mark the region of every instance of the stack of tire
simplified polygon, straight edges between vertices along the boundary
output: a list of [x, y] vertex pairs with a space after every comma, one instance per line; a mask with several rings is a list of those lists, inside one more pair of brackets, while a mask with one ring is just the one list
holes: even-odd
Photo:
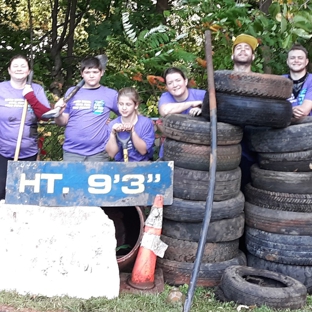
[[265, 269], [291, 276], [304, 284], [308, 288], [308, 293], [312, 293], [312, 139], [312, 117], [307, 117], [293, 123], [285, 129], [279, 129], [248, 127], [247, 131], [250, 148], [258, 153], [258, 163], [251, 168], [252, 181], [246, 188], [245, 192], [246, 200], [245, 206], [246, 220], [246, 245], [248, 252], [248, 265], [256, 268]]
[[[287, 99], [292, 95], [292, 82], [287, 78], [275, 75], [252, 73], [245, 73], [227, 70], [214, 71], [214, 77], [217, 105], [217, 117], [218, 121], [236, 125], [245, 126], [249, 125], [253, 126], [281, 128], [286, 127], [290, 124], [292, 116], [292, 107], [290, 103]], [[207, 93], [203, 103], [202, 115], [209, 120], [209, 97]]]
[[[209, 184], [209, 169], [211, 148], [210, 143], [210, 124], [205, 118], [174, 114], [164, 117], [163, 124], [166, 139], [164, 143], [164, 161], [174, 161], [173, 204], [165, 207], [161, 240], [169, 245], [163, 259], [158, 258], [157, 265], [163, 270], [165, 282], [172, 285], [180, 285], [189, 283], [201, 234], [202, 222], [204, 217]], [[244, 230], [244, 197], [240, 190], [241, 172], [239, 166], [241, 155], [241, 149], [240, 142], [242, 138], [242, 131], [240, 127], [219, 122], [217, 126], [217, 167], [215, 188], [211, 219], [209, 226], [206, 244], [197, 282], [197, 286], [214, 286], [219, 284], [224, 270], [231, 265], [246, 265], [246, 259], [245, 254], [239, 250], [239, 239], [242, 235]]]

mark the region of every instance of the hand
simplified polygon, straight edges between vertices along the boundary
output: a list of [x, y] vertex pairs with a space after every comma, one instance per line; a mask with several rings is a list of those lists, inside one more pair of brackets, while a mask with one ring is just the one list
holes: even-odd
[[59, 108], [60, 110], [59, 114], [61, 115], [64, 111], [66, 106], [66, 103], [64, 102], [64, 98], [62, 98], [58, 100], [54, 106], [54, 108]]
[[33, 90], [31, 86], [31, 85], [26, 84], [22, 92], [23, 96], [24, 96], [29, 93], [32, 92], [33, 92]]
[[191, 108], [189, 112], [189, 115], [194, 117], [195, 116], [199, 116], [201, 114], [202, 110], [202, 109], [198, 107], [193, 107], [195, 108]]
[[293, 116], [296, 118], [300, 118], [305, 116], [304, 112], [301, 110], [300, 106], [296, 106], [292, 108], [293, 112]]
[[123, 131], [131, 132], [130, 131], [132, 132], [134, 128], [132, 124], [128, 123], [124, 123], [126, 124], [123, 124], [123, 128], [124, 130]]
[[115, 132], [119, 132], [123, 131], [123, 124], [121, 123], [115, 123], [112, 128], [112, 132], [115, 134], [117, 133]]

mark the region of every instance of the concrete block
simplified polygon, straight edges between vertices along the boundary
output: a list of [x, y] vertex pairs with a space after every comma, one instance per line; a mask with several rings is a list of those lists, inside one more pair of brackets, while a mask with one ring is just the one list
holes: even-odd
[[32, 294], [48, 296], [67, 296], [87, 299], [93, 297], [105, 297], [109, 299], [118, 297], [120, 281], [115, 249], [116, 247], [115, 228], [113, 223], [99, 207], [45, 207], [26, 205], [15, 205], [0, 203], [0, 290], [15, 291], [21, 294]]

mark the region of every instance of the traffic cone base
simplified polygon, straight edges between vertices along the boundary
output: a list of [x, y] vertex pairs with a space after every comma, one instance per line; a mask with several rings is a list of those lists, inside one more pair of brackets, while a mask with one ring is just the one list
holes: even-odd
[[154, 288], [155, 287], [155, 283], [153, 282], [143, 282], [139, 284], [136, 284], [131, 281], [131, 277], [129, 277], [129, 280], [128, 278], [127, 282], [131, 287], [141, 290], [149, 290]]

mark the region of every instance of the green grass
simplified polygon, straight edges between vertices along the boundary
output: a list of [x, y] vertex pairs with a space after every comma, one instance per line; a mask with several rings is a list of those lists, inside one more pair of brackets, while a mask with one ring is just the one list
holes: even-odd
[[[0, 292], [0, 312], [1, 310], [1, 305], [8, 305], [20, 310], [24, 308], [30, 308], [39, 311], [60, 311], [83, 312], [156, 312], [180, 312], [184, 309], [182, 304], [170, 304], [166, 300], [171, 287], [166, 285], [163, 293], [155, 295], [142, 294], [142, 295], [121, 294], [118, 298], [110, 300], [103, 298], [94, 298], [86, 300], [64, 297], [55, 297], [49, 298], [41, 296], [23, 296], [10, 292]], [[197, 288], [194, 295], [193, 303], [191, 308], [191, 312], [223, 312], [238, 311], [238, 305], [233, 303], [221, 303], [214, 299], [214, 289]], [[291, 311], [289, 310], [275, 310], [264, 306], [260, 307], [241, 308], [241, 312], [249, 311], [256, 312]], [[312, 312], [312, 296], [308, 296], [307, 305], [302, 309], [292, 311], [299, 312]], [[187, 284], [179, 287], [183, 293], [187, 294]]]

